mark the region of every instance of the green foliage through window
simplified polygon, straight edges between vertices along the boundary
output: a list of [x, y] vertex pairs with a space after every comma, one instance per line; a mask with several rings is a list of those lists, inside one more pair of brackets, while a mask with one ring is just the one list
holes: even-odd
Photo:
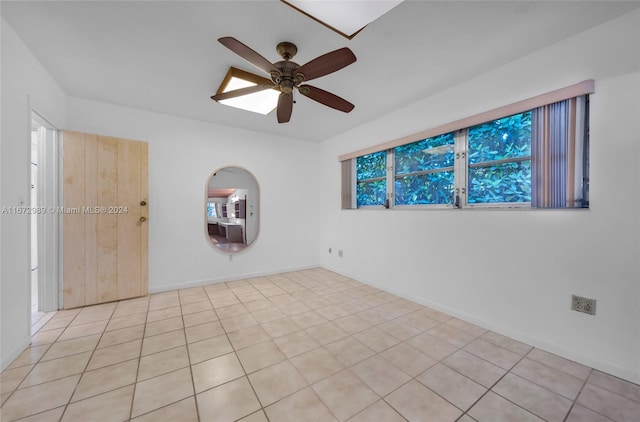
[[518, 157], [527, 157], [531, 155], [531, 112], [526, 112], [469, 128], [468, 132], [469, 152], [469, 163], [472, 164]]
[[468, 194], [467, 199], [469, 204], [482, 203], [525, 203], [531, 201], [531, 160], [504, 163], [486, 167], [480, 167], [470, 168], [468, 172], [469, 182]]
[[454, 161], [454, 147], [455, 139], [454, 132], [422, 140], [409, 144], [399, 146], [394, 149], [395, 163], [395, 195], [394, 199], [396, 205], [434, 204], [451, 204], [453, 199], [454, 175], [453, 171]]
[[454, 176], [453, 171], [446, 171], [442, 172], [430, 173], [419, 175], [402, 177], [395, 180], [395, 205], [401, 205], [428, 204], [451, 204], [453, 200]]
[[357, 182], [356, 199], [358, 207], [362, 206], [381, 205], [385, 204], [386, 194], [386, 151], [382, 151], [356, 158], [356, 176]]
[[525, 203], [531, 201], [531, 112], [522, 113], [472, 127], [468, 129], [468, 193], [467, 200], [468, 204], [493, 203]]
[[357, 182], [357, 203], [358, 207], [363, 206], [380, 205], [384, 205], [386, 197], [386, 179], [382, 180], [365, 182]]
[[446, 168], [454, 166], [454, 143], [455, 139], [453, 133], [449, 133], [443, 135], [400, 146], [395, 148], [395, 171], [396, 175], [404, 175], [421, 171]]

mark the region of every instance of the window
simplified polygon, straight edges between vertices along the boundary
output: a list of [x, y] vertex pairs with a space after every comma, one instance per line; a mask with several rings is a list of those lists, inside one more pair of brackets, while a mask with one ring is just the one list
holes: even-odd
[[387, 175], [386, 156], [386, 152], [382, 151], [360, 157], [356, 159], [356, 175], [357, 195], [356, 193], [357, 206], [384, 205], [386, 196], [386, 179]]
[[216, 203], [214, 202], [208, 202], [207, 205], [207, 216], [213, 218], [217, 218], [216, 205]]
[[468, 169], [467, 200], [468, 204], [509, 203], [531, 203], [531, 112], [525, 112], [476, 126], [468, 129]]
[[[343, 159], [343, 208], [363, 207], [375, 205], [389, 207], [439, 207], [458, 208], [491, 207], [588, 208], [588, 95], [580, 95], [503, 116], [494, 111], [460, 121], [471, 124], [411, 142], [406, 142], [406, 138], [385, 144], [384, 149]], [[355, 184], [356, 201], [350, 204], [350, 193], [345, 191], [353, 188]], [[355, 178], [350, 180], [349, 162], [355, 166]], [[593, 93], [593, 81], [591, 84], [579, 87]], [[494, 117], [490, 120], [480, 120], [487, 115]], [[449, 129], [459, 121], [443, 127]]]
[[409, 144], [396, 147], [393, 152], [395, 160], [394, 189], [395, 187], [394, 205], [435, 204], [449, 204], [453, 203], [454, 179], [454, 144], [455, 138], [453, 132]]

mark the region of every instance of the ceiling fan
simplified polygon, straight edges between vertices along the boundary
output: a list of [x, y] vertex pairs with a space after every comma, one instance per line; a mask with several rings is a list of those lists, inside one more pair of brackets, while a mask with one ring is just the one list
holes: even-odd
[[301, 66], [291, 60], [297, 52], [297, 48], [293, 43], [287, 42], [278, 43], [276, 50], [284, 60], [272, 63], [250, 48], [232, 37], [224, 37], [217, 40], [223, 45], [253, 65], [270, 75], [273, 84], [257, 85], [230, 91], [214, 95], [211, 99], [218, 101], [250, 94], [268, 89], [275, 89], [280, 91], [277, 107], [277, 119], [280, 124], [290, 121], [294, 101], [293, 92], [296, 88], [299, 93], [329, 107], [348, 113], [354, 108], [353, 104], [336, 95], [316, 87], [302, 83], [327, 75], [343, 68], [356, 61], [356, 57], [351, 50], [345, 47], [325, 54], [316, 58]]

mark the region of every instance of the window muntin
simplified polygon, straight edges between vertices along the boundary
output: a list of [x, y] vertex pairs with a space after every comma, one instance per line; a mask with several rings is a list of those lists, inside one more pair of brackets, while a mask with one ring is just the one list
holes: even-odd
[[363, 206], [382, 205], [385, 203], [387, 186], [386, 181], [387, 168], [386, 161], [386, 151], [381, 151], [356, 158], [356, 199], [358, 207]]
[[455, 137], [453, 132], [396, 147], [394, 151], [395, 170], [394, 179], [395, 194], [394, 199], [395, 205], [440, 204], [453, 204], [455, 154], [454, 156]]

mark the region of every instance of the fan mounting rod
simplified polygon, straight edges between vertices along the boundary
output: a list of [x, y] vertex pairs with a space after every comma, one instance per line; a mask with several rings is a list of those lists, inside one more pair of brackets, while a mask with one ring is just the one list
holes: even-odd
[[284, 41], [286, 42], [281, 42], [277, 45], [276, 49], [279, 55], [285, 60], [289, 60], [295, 56], [297, 52], [297, 48], [295, 44], [288, 42]]

